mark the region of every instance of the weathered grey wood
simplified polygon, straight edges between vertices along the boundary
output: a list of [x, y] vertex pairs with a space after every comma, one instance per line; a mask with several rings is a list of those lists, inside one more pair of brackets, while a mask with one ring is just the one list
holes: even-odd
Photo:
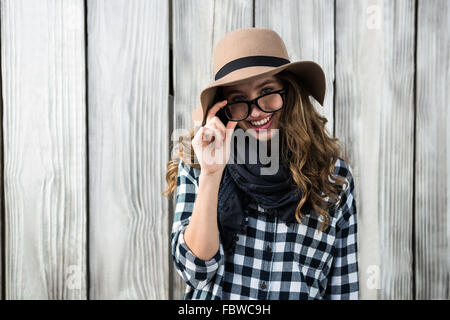
[[[350, 155], [355, 181], [358, 212], [358, 235], [360, 290], [362, 299], [412, 299], [412, 211], [414, 110], [413, 104], [414, 56], [414, 0], [384, 1], [336, 0], [336, 97], [335, 114], [336, 135], [343, 141], [346, 156]], [[378, 269], [380, 273], [377, 282]]]
[[448, 1], [444, 0], [421, 1], [418, 4], [417, 52], [416, 89], [417, 108], [416, 137], [416, 178], [415, 209], [416, 295], [416, 299], [450, 299], [450, 208], [449, 204], [450, 186], [450, 125], [449, 107], [450, 101], [450, 5]]
[[[191, 129], [192, 125], [191, 113], [194, 108], [200, 104], [200, 91], [213, 81], [212, 54], [215, 45], [225, 33], [238, 28], [253, 26], [253, 0], [238, 0], [226, 1], [216, 0], [212, 1], [196, 0], [175, 0], [173, 4], [174, 78], [174, 124], [175, 134], [173, 138], [177, 138], [177, 133]], [[186, 285], [171, 264], [173, 277], [173, 299], [182, 299]]]
[[165, 188], [165, 171], [168, 158], [168, 101], [169, 67], [168, 2], [152, 0], [121, 1], [117, 0], [87, 0], [88, 11], [89, 122], [90, 250], [90, 299], [169, 299], [168, 249], [168, 201], [160, 194]]
[[326, 126], [329, 132], [333, 135], [333, 99], [334, 91], [333, 87], [334, 77], [334, 0], [323, 0], [319, 1], [311, 0], [255, 0], [255, 27], [265, 27], [273, 29], [280, 34], [286, 45], [291, 61], [306, 60], [312, 60], [320, 64], [325, 73], [327, 82], [326, 81], [327, 88], [323, 107], [318, 103], [315, 104], [318, 111], [328, 119]]
[[84, 33], [83, 0], [51, 1], [1, 0], [1, 51], [4, 104], [3, 113], [5, 211], [6, 215], [5, 229], [6, 299], [86, 299], [86, 141]]
[[[84, 0], [0, 0], [1, 48], [2, 132], [5, 208], [5, 258], [5, 284], [6, 299], [86, 299], [88, 290], [92, 299], [182, 299], [185, 284], [173, 268], [169, 244], [172, 213], [168, 212], [168, 201], [160, 193], [166, 187], [164, 178], [168, 156], [169, 120], [177, 130], [191, 128], [191, 110], [200, 103], [199, 92], [213, 79], [212, 56], [214, 45], [227, 32], [240, 27], [270, 27], [277, 31], [285, 41], [292, 60], [310, 59], [321, 63], [327, 77], [327, 91], [324, 108], [317, 106], [328, 119], [328, 130], [340, 138], [353, 169], [358, 209], [358, 238], [361, 299], [450, 299], [450, 293], [450, 177], [449, 113], [450, 69], [450, 13], [448, 0], [418, 0], [418, 30], [414, 30], [415, 0], [345, 0], [235, 0], [231, 1], [173, 0], [174, 116], [168, 114], [169, 54], [169, 2], [154, 0], [88, 0], [88, 112], [86, 116]], [[87, 163], [89, 167], [89, 245], [87, 241]], [[90, 250], [90, 288], [86, 288], [87, 262], [87, 244]], [[417, 48], [417, 71], [414, 59], [415, 44]], [[89, 125], [89, 141], [86, 135], [86, 118]], [[416, 144], [414, 149], [414, 121], [416, 125]], [[416, 70], [416, 92], [414, 96], [414, 74]], [[413, 204], [416, 223], [413, 231]], [[417, 113], [414, 120], [414, 99]]]

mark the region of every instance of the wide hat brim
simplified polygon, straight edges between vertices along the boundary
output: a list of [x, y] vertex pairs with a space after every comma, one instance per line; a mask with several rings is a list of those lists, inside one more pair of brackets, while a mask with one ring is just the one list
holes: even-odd
[[326, 80], [324, 72], [320, 65], [313, 61], [303, 60], [304, 61], [291, 62], [278, 67], [262, 66], [254, 66], [236, 70], [217, 80], [212, 83], [201, 92], [200, 97], [201, 104], [192, 112], [192, 117], [193, 121], [199, 122], [203, 121], [206, 116], [206, 112], [212, 104], [218, 87], [235, 85], [244, 82], [257, 79], [263, 77], [274, 75], [284, 70], [290, 71], [296, 76], [298, 81], [305, 89], [311, 93], [315, 100], [323, 106], [326, 89]]

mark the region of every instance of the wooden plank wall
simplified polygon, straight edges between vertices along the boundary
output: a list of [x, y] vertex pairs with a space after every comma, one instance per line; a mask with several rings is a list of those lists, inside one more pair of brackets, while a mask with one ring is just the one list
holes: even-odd
[[412, 199], [413, 191], [414, 119], [413, 89], [414, 75], [414, 1], [355, 1], [337, 0], [336, 5], [336, 135], [344, 140], [346, 152], [354, 162], [353, 168], [356, 179], [356, 196], [358, 200], [360, 281], [361, 289], [367, 298], [404, 299], [412, 299]]
[[214, 45], [226, 32], [242, 27], [270, 27], [284, 39], [292, 60], [308, 59], [320, 62], [327, 76], [327, 90], [324, 107], [315, 105], [328, 119], [327, 130], [339, 137], [352, 165], [358, 211], [358, 237], [361, 299], [450, 299], [450, 210], [447, 203], [450, 192], [450, 133], [448, 116], [450, 68], [450, 13], [448, 0], [172, 0], [168, 1], [150, 0], [0, 0], [0, 33], [2, 141], [2, 210], [0, 247], [2, 299], [182, 299], [185, 285], [173, 268], [169, 249], [172, 215], [170, 201], [160, 194], [165, 188], [165, 166], [168, 159], [171, 133], [192, 128], [191, 112], [199, 103], [199, 92], [213, 79], [212, 56]]
[[86, 131], [84, 13], [82, 0], [57, 1], [53, 0], [35, 1], [1, 1], [1, 14], [3, 125], [4, 178], [5, 224], [5, 299], [86, 299], [87, 291], [85, 277], [87, 269], [86, 240], [87, 199], [86, 172], [87, 168]]
[[417, 42], [416, 99], [417, 116], [416, 121], [416, 186], [415, 199], [416, 213], [415, 230], [416, 240], [415, 249], [416, 261], [415, 266], [417, 299], [450, 299], [450, 293], [450, 191], [450, 114], [449, 110], [450, 94], [450, 3], [445, 0], [433, 0], [418, 2]]
[[131, 1], [89, 0], [87, 25], [88, 31], [89, 142], [90, 238], [90, 299], [169, 299], [168, 276], [169, 260], [167, 255], [169, 251], [168, 243], [168, 200], [160, 195], [165, 187], [164, 171], [168, 158], [168, 109], [169, 67], [168, 2], [140, 0]]

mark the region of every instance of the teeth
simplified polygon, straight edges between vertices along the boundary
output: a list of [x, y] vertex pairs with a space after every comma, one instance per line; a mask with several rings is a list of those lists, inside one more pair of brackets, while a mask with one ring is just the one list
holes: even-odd
[[251, 121], [251, 124], [255, 126], [260, 126], [266, 123], [271, 119], [272, 115], [271, 115], [267, 117], [258, 121]]

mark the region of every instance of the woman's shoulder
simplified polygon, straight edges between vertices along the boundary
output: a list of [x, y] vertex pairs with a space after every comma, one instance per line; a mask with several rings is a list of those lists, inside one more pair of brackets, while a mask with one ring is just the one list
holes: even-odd
[[178, 167], [178, 178], [183, 177], [189, 179], [192, 183], [197, 184], [198, 184], [198, 180], [200, 173], [200, 169], [190, 165], [181, 159], [180, 160]]
[[352, 166], [348, 160], [345, 160], [341, 157], [337, 157], [336, 161], [334, 165], [334, 175], [337, 175], [347, 180], [349, 183], [353, 181], [353, 171]]
[[334, 174], [345, 179], [347, 183], [342, 187], [344, 188], [340, 196], [340, 200], [338, 205], [339, 211], [342, 216], [341, 218], [342, 222], [347, 221], [352, 215], [356, 214], [355, 190], [355, 186], [354, 182], [352, 165], [347, 161], [340, 157], [338, 157], [335, 163], [334, 168]]

